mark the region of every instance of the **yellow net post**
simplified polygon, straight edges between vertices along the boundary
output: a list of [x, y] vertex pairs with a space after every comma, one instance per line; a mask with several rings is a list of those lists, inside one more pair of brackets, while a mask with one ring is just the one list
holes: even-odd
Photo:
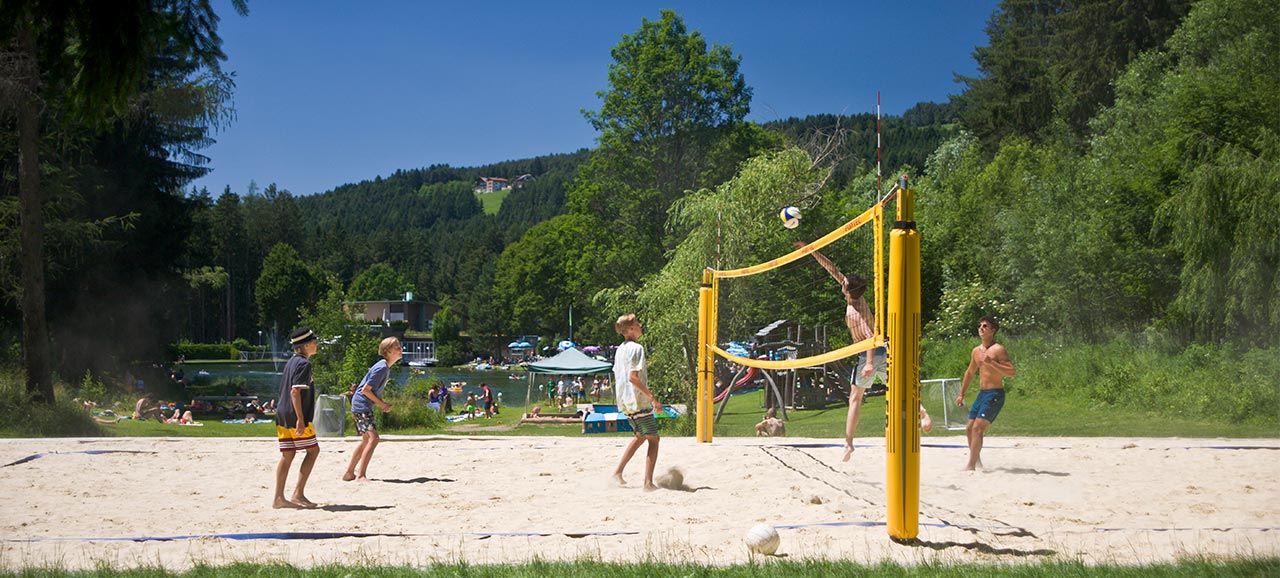
[[713, 405], [710, 401], [714, 398], [713, 386], [714, 357], [711, 348], [714, 344], [712, 330], [714, 308], [713, 295], [712, 269], [705, 269], [699, 289], [698, 339], [696, 355], [697, 359], [696, 433], [698, 442], [707, 443], [712, 442]]
[[920, 431], [919, 413], [920, 399], [920, 238], [914, 222], [914, 192], [907, 188], [905, 174], [899, 185], [896, 217], [890, 237], [890, 261], [888, 295], [888, 391], [886, 395], [886, 455], [887, 525], [890, 538], [897, 540], [912, 540], [918, 536]]

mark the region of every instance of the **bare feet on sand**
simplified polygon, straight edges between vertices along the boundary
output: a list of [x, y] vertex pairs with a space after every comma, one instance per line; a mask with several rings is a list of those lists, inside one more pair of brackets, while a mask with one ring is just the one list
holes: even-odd
[[309, 500], [304, 496], [295, 496], [291, 501], [296, 504], [300, 507], [306, 509], [313, 509], [318, 507], [319, 505]]
[[344, 473], [341, 479], [344, 481], [352, 481], [356, 479], [356, 476], [352, 473]]
[[610, 480], [611, 485], [615, 487], [626, 487], [625, 481], [620, 473], [615, 473]]
[[646, 484], [643, 489], [643, 491], [648, 492], [656, 491], [659, 487], [651, 483], [650, 484]]
[[849, 461], [851, 457], [854, 452], [854, 446], [850, 443], [846, 443], [845, 448], [845, 452], [842, 461], [847, 462]]
[[302, 505], [293, 502], [286, 499], [278, 498], [273, 501], [272, 509], [303, 509]]

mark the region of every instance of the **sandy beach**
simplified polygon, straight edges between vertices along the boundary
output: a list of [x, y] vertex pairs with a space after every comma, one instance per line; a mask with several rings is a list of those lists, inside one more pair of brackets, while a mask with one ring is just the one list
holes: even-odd
[[56, 565], [68, 568], [162, 566], [172, 569], [245, 560], [310, 566], [333, 563], [420, 564], [462, 560], [477, 563], [556, 559], [691, 561], [715, 565], [746, 561], [743, 534], [757, 522], [776, 526], [782, 538], [778, 554], [793, 559], [824, 558], [913, 563], [929, 560], [1010, 563], [1048, 559], [1133, 563], [1175, 560], [1184, 556], [1280, 556], [1280, 440], [987, 437], [983, 473], [960, 472], [967, 454], [962, 437], [929, 437], [923, 441], [919, 543], [895, 544], [886, 535], [884, 439], [860, 437], [853, 459], [845, 464], [838, 439], [721, 438], [709, 445], [686, 438], [663, 438], [658, 471], [681, 470], [684, 485], [651, 493], [641, 492], [642, 454], [628, 468], [629, 487], [613, 487], [608, 480], [627, 439], [615, 437], [387, 437], [373, 459], [369, 484], [339, 481], [356, 439], [326, 439], [306, 494], [323, 507], [316, 510], [275, 510], [270, 507], [274, 470], [279, 456], [274, 438], [161, 439], [145, 438], [0, 440], [0, 568]]

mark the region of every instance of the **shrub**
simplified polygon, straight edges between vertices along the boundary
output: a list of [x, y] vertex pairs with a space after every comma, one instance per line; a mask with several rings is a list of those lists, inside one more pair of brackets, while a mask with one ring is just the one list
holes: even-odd
[[445, 417], [426, 405], [428, 392], [432, 383], [440, 383], [438, 378], [433, 377], [428, 379], [410, 378], [404, 386], [400, 386], [394, 379], [388, 381], [382, 397], [394, 407], [391, 413], [381, 413], [382, 425], [389, 429], [428, 428], [439, 428], [445, 424]]
[[182, 341], [168, 347], [170, 356], [176, 359], [181, 356], [188, 360], [196, 360], [200, 359], [209, 360], [233, 360], [238, 359], [238, 351], [230, 344], [225, 343], [207, 344], [201, 344]]
[[55, 404], [31, 403], [25, 389], [25, 374], [18, 368], [0, 367], [0, 431], [7, 435], [26, 437], [85, 437], [102, 435], [101, 430], [79, 403], [72, 400], [68, 386], [61, 382], [55, 383]]
[[79, 389], [79, 396], [84, 399], [98, 401], [105, 401], [107, 392], [105, 386], [101, 380], [95, 379], [90, 371], [86, 370]]

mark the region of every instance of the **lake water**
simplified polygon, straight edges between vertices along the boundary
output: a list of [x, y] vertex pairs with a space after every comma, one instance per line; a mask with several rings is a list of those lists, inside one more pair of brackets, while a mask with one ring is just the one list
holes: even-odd
[[[480, 396], [480, 383], [488, 383], [502, 406], [519, 407], [525, 405], [529, 377], [527, 372], [485, 371], [460, 370], [452, 368], [411, 368], [398, 363], [392, 370], [392, 377], [399, 388], [403, 388], [410, 379], [428, 379], [435, 377], [447, 384], [457, 384], [463, 391], [450, 391], [455, 409], [464, 405], [468, 392]], [[271, 362], [256, 362], [237, 364], [202, 364], [198, 362], [187, 362], [184, 368], [186, 380], [207, 384], [218, 384], [244, 377], [246, 393], [274, 399], [278, 394], [281, 374]], [[538, 380], [544, 385], [559, 376], [537, 373]], [[538, 384], [534, 383], [532, 390], [533, 403], [540, 403]], [[589, 389], [593, 375], [584, 376]], [[613, 401], [610, 394], [609, 399], [600, 401]]]

